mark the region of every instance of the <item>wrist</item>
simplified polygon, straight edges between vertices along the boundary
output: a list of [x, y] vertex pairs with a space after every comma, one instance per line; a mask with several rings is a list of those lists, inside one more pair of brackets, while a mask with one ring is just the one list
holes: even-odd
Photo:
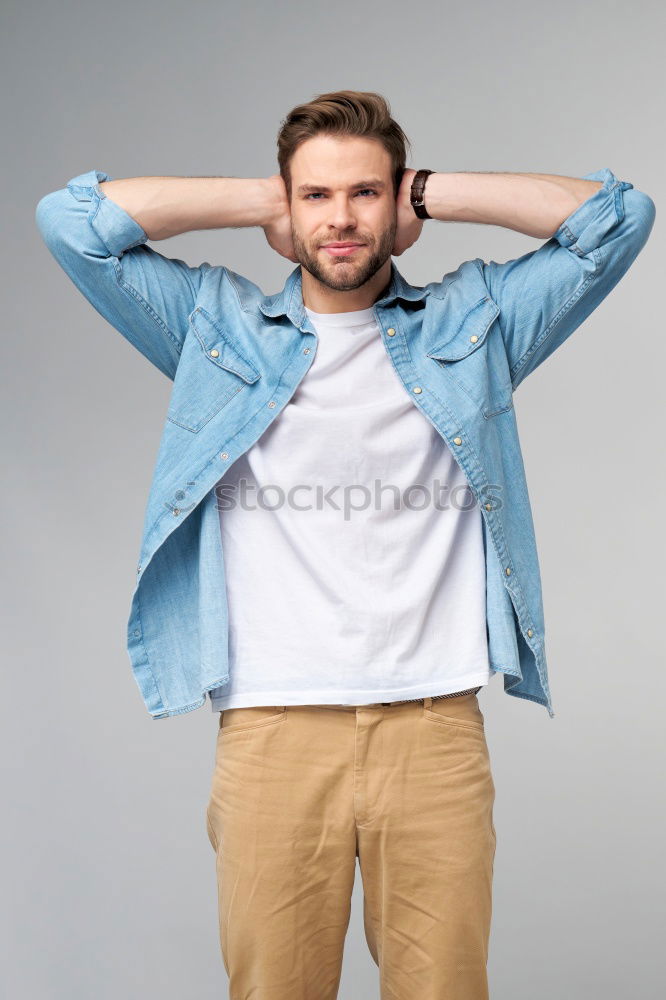
[[398, 207], [413, 213], [411, 205], [411, 188], [414, 177], [417, 173], [416, 169], [406, 168], [403, 173], [400, 188], [398, 194]]
[[428, 210], [426, 203], [426, 190], [428, 183], [434, 172], [433, 170], [424, 168], [416, 171], [412, 183], [410, 191], [410, 203], [415, 216], [420, 220], [432, 219], [432, 215]]
[[285, 184], [281, 175], [276, 174], [262, 180], [263, 188], [263, 220], [260, 224], [264, 226], [272, 224], [290, 212], [290, 208]]

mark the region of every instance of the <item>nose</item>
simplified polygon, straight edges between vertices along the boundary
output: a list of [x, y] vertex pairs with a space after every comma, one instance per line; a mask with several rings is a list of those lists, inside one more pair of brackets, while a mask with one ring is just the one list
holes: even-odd
[[350, 234], [341, 236], [331, 235], [331, 240], [339, 239], [342, 241], [349, 238], [353, 238], [353, 234], [356, 224], [355, 214], [352, 206], [347, 197], [343, 196], [332, 203], [331, 213], [328, 220], [330, 228], [341, 234]]

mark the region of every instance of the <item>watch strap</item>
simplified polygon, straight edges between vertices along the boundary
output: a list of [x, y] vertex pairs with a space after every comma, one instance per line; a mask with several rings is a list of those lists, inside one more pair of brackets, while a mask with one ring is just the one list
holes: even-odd
[[428, 213], [425, 206], [425, 186], [427, 177], [435, 171], [427, 169], [419, 169], [413, 177], [410, 193], [410, 201], [416, 215], [422, 219], [430, 219], [432, 218]]

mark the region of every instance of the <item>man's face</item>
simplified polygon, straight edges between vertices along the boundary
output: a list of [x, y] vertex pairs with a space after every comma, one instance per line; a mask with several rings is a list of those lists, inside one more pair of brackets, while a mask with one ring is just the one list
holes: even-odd
[[[291, 161], [291, 206], [292, 240], [299, 263], [326, 287], [339, 291], [356, 290], [375, 275], [390, 257], [397, 227], [397, 208], [393, 188], [390, 156], [379, 142], [371, 139], [322, 135], [308, 140], [298, 148]], [[362, 244], [347, 253], [325, 250], [324, 245], [336, 242], [348, 242]]]

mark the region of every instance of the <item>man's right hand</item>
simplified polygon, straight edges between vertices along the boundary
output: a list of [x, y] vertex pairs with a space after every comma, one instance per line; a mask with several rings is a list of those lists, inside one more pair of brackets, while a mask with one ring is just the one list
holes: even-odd
[[295, 253], [291, 232], [291, 216], [286, 187], [280, 173], [266, 179], [274, 186], [276, 201], [276, 208], [274, 216], [269, 222], [262, 226], [268, 243], [274, 250], [294, 263], [300, 263]]

